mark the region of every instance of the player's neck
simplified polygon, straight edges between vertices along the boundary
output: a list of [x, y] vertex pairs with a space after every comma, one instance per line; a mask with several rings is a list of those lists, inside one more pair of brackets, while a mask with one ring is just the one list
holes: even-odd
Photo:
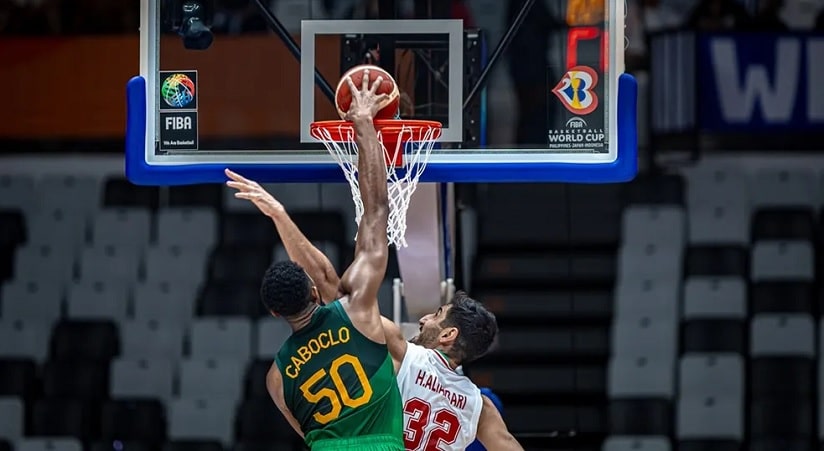
[[320, 305], [313, 303], [304, 310], [304, 311], [293, 316], [286, 318], [287, 321], [293, 330], [293, 331], [297, 331], [305, 327], [310, 323], [315, 312]]
[[457, 369], [460, 365], [453, 359], [444, 351], [440, 349], [436, 349], [435, 351], [439, 353], [444, 359], [448, 365], [453, 371]]

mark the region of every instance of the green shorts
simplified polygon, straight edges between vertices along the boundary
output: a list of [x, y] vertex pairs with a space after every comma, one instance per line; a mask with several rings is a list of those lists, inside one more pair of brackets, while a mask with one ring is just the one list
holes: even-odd
[[348, 438], [346, 439], [332, 439], [320, 440], [313, 443], [311, 447], [311, 451], [356, 450], [361, 451], [404, 451], [405, 447], [401, 437], [392, 435], [368, 435], [370, 436]]

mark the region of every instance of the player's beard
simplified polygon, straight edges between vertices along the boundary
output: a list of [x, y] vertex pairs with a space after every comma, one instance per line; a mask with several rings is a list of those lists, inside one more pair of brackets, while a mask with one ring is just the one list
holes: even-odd
[[430, 349], [434, 349], [437, 345], [438, 340], [437, 339], [441, 329], [435, 325], [431, 327], [425, 327], [421, 329], [418, 335], [414, 337], [411, 341], [414, 344], [425, 347]]

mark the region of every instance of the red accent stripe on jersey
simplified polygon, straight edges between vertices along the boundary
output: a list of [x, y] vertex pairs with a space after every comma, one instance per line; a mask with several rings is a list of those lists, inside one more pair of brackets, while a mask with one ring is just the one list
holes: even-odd
[[439, 351], [435, 350], [433, 350], [433, 351], [438, 358], [450, 371], [454, 371], [447, 360], [444, 357]]

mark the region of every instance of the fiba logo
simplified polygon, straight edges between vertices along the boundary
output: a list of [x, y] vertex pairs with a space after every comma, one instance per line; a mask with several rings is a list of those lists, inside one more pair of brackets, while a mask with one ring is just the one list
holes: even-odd
[[161, 88], [161, 96], [167, 105], [176, 108], [182, 108], [192, 103], [195, 97], [195, 83], [189, 76], [180, 73], [176, 73], [167, 77], [163, 82]]
[[559, 99], [567, 110], [574, 114], [581, 115], [587, 115], [594, 111], [598, 105], [598, 98], [595, 92], [595, 88], [598, 82], [598, 75], [592, 68], [584, 66], [576, 66], [566, 72], [566, 73], [552, 91]]
[[566, 123], [566, 128], [571, 129], [583, 129], [588, 126], [587, 125], [586, 121], [583, 119], [579, 117], [571, 117]]

